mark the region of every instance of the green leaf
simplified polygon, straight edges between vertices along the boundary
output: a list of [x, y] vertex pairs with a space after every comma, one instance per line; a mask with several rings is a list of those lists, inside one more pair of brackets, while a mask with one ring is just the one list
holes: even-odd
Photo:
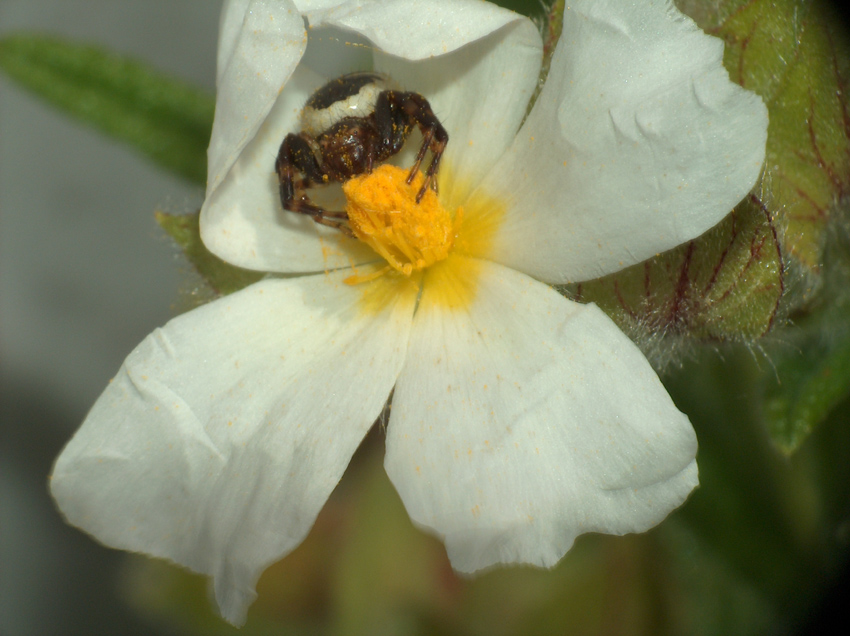
[[[820, 274], [800, 287], [800, 298], [809, 301], [804, 309], [813, 313], [794, 316], [795, 328], [782, 331], [779, 346], [769, 346], [769, 355], [775, 372], [773, 381], [765, 381], [763, 412], [773, 443], [786, 454], [793, 454], [842, 399], [850, 395], [850, 331], [846, 324], [849, 278], [847, 244], [825, 247], [847, 210], [838, 204], [850, 188], [850, 114], [846, 99], [850, 69], [850, 45], [839, 21], [829, 13], [829, 3], [819, 0], [680, 0], [680, 5], [703, 29], [724, 39], [726, 45], [724, 63], [733, 80], [760, 95], [768, 106], [770, 119], [764, 177], [760, 186], [760, 198], [775, 224], [782, 243], [782, 255], [803, 266], [803, 272]], [[811, 290], [820, 290], [816, 299]]]
[[764, 335], [773, 325], [784, 288], [782, 256], [776, 231], [771, 219], [756, 196], [751, 194], [721, 223], [701, 237], [650, 260], [609, 276], [579, 285], [576, 289], [578, 300], [595, 302], [644, 348], [659, 367], [665, 365], [670, 352], [660, 345], [664, 336], [681, 336], [716, 341], [749, 341]]
[[825, 250], [825, 262], [821, 302], [806, 314], [795, 317], [796, 327], [781, 333], [782, 341], [770, 349], [770, 353], [775, 373], [764, 387], [765, 413], [768, 429], [775, 444], [786, 454], [792, 454], [841, 402], [850, 397], [850, 324], [846, 318], [850, 313], [850, 237], [837, 233], [831, 235]]
[[781, 381], [768, 389], [765, 402], [765, 414], [771, 436], [778, 447], [787, 454], [792, 454], [808, 436], [816, 426], [822, 422], [836, 406], [850, 395], [850, 329], [845, 329], [839, 334], [831, 334], [826, 338], [813, 338], [804, 344], [799, 354], [783, 358], [777, 367], [777, 374]]
[[199, 235], [199, 213], [184, 215], [173, 215], [157, 211], [155, 216], [158, 223], [181, 248], [189, 261], [212, 289], [215, 294], [226, 295], [239, 290], [263, 278], [264, 273], [238, 268], [223, 261], [210, 252], [204, 245]]
[[[539, 0], [493, 0], [493, 3], [500, 6], [534, 19], [538, 19], [548, 10], [547, 6], [549, 2], [542, 2]], [[562, 0], [554, 0], [559, 3]]]
[[850, 113], [846, 99], [850, 74], [850, 46], [838, 20], [829, 14], [829, 3], [822, 0], [723, 0], [716, 12], [700, 12], [694, 1], [690, 0], [684, 8], [697, 8], [692, 13], [702, 28], [726, 40], [724, 63], [734, 81], [762, 96], [769, 109], [770, 121], [767, 147], [764, 203], [784, 229], [784, 250], [811, 271], [819, 271], [825, 230], [835, 202], [850, 187]]
[[117, 55], [96, 47], [33, 34], [16, 34], [0, 40], [0, 68], [21, 85], [63, 110], [134, 147], [163, 167], [197, 183], [206, 183], [206, 154], [214, 113], [214, 98], [207, 93], [161, 73], [138, 61]]

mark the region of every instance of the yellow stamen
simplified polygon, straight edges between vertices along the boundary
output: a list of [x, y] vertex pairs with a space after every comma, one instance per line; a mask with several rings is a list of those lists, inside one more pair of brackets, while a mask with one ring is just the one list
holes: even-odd
[[[410, 185], [406, 183], [408, 171], [394, 166], [382, 165], [371, 173], [354, 178], [342, 185], [347, 201], [346, 209], [350, 227], [357, 238], [366, 243], [394, 269], [408, 277], [446, 258], [453, 246], [463, 211], [458, 209], [455, 220], [441, 204], [436, 194], [429, 188], [418, 204], [416, 198], [425, 178], [418, 172]], [[365, 276], [356, 275], [346, 279], [345, 283], [354, 284], [374, 279], [389, 269], [385, 267]]]

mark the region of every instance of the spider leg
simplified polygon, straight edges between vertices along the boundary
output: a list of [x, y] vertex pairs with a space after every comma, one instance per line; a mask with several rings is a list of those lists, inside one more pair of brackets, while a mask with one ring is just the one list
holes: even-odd
[[428, 101], [421, 95], [417, 93], [404, 93], [405, 99], [402, 106], [406, 114], [419, 128], [423, 136], [423, 141], [406, 183], [411, 183], [424, 158], [426, 151], [430, 148], [432, 155], [431, 163], [425, 173], [425, 180], [416, 198], [418, 204], [427, 190], [429, 186], [436, 192], [438, 188], [437, 183], [437, 175], [441, 158], [448, 142], [448, 133], [434, 113]]
[[328, 182], [327, 176], [317, 160], [307, 135], [290, 133], [283, 140], [275, 164], [275, 170], [278, 176], [280, 198], [283, 209], [310, 216], [316, 223], [337, 229], [347, 236], [354, 236], [352, 231], [343, 221], [348, 218], [346, 213], [328, 211], [314, 204], [307, 195], [307, 189], [315, 185], [323, 185]]
[[428, 150], [432, 152], [432, 159], [425, 175], [425, 180], [416, 198], [418, 204], [429, 187], [437, 192], [437, 175], [441, 158], [448, 142], [448, 133], [434, 113], [428, 101], [419, 93], [388, 90], [379, 95], [375, 109], [375, 119], [382, 141], [383, 147], [388, 149], [386, 156], [399, 152], [414, 124], [419, 128], [423, 136], [423, 142], [417, 154], [407, 179], [408, 185], [412, 182]]

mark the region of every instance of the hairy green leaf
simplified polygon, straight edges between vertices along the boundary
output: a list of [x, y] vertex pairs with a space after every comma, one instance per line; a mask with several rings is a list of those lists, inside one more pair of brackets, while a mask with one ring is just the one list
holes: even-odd
[[783, 289], [782, 256], [775, 226], [757, 196], [751, 194], [721, 223], [698, 239], [680, 246], [655, 258], [612, 275], [579, 285], [575, 291], [578, 300], [595, 302], [649, 352], [658, 366], [664, 366], [665, 360], [659, 358], [648, 340], [656, 343], [666, 336], [686, 336], [715, 341], [746, 341], [758, 338], [769, 330], [776, 316]]
[[[583, 286], [579, 297], [597, 302], [639, 342], [658, 366], [676, 358], [670, 338], [751, 342], [765, 334], [776, 322], [789, 263], [801, 263], [805, 272], [821, 272], [825, 232], [838, 202], [850, 187], [850, 115], [845, 98], [850, 70], [850, 47], [845, 36], [828, 13], [828, 4], [820, 0], [678, 0], [678, 5], [706, 31], [722, 38], [726, 44], [724, 63], [733, 80], [760, 95], [768, 106], [770, 118], [764, 175], [751, 194], [728, 219], [699, 239], [645, 264]], [[802, 298], [810, 298], [817, 285], [802, 289]]]
[[134, 147], [163, 167], [197, 183], [206, 183], [206, 154], [214, 113], [214, 98], [207, 93], [161, 73], [136, 60], [114, 54], [97, 47], [40, 35], [16, 34], [0, 40], [0, 67], [13, 79], [29, 90], [63, 110]]
[[707, 11], [708, 4], [687, 0], [682, 3], [704, 29], [724, 39], [726, 46], [724, 63], [734, 81], [760, 95], [768, 106], [770, 119], [764, 182], [764, 203], [783, 229], [785, 251], [811, 271], [819, 271], [825, 230], [835, 202], [850, 186], [850, 113], [846, 98], [850, 73], [850, 46], [839, 21], [829, 13], [829, 3], [822, 0], [722, 0], [714, 11]]

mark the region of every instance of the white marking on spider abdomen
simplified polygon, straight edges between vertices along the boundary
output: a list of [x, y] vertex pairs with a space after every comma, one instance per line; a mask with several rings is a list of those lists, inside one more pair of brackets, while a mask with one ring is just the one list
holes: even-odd
[[363, 118], [373, 114], [378, 94], [393, 87], [388, 81], [378, 80], [362, 87], [358, 93], [342, 100], [335, 102], [326, 108], [318, 110], [309, 106], [304, 108], [301, 115], [301, 125], [303, 131], [314, 137], [319, 135], [341, 120], [347, 117]]

